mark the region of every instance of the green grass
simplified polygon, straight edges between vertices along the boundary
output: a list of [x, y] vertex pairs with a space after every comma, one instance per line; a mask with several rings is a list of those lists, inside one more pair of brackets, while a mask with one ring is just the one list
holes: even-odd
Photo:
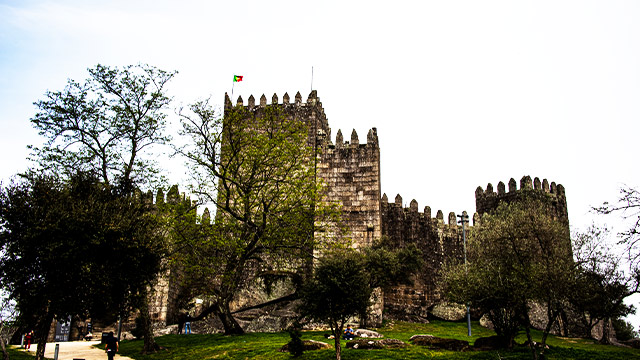
[[[154, 355], [141, 355], [142, 341], [122, 341], [120, 348], [120, 354], [139, 360], [203, 359], [292, 359], [291, 355], [276, 351], [289, 340], [289, 334], [283, 333], [255, 333], [238, 336], [226, 336], [218, 334], [206, 335], [166, 335], [155, 340], [166, 349]], [[526, 359], [531, 358], [528, 348], [521, 347], [509, 350], [482, 352], [458, 352], [430, 350], [424, 347], [409, 345], [405, 349], [382, 350], [365, 350], [343, 349], [347, 341], [342, 341], [343, 348], [342, 359], [353, 359]], [[548, 342], [550, 348], [547, 353], [549, 359], [593, 359], [597, 360], [614, 359], [640, 359], [640, 350], [594, 344], [592, 341], [579, 339], [564, 339], [550, 336]], [[391, 327], [384, 327], [377, 330], [387, 338], [396, 338], [406, 342], [414, 334], [430, 334], [441, 337], [468, 340], [472, 344], [475, 338], [494, 335], [493, 331], [480, 327], [476, 321], [472, 325], [472, 338], [467, 337], [466, 323], [456, 323], [435, 321], [429, 324], [397, 323]], [[333, 349], [306, 352], [298, 359], [326, 359], [335, 358]], [[321, 331], [309, 331], [302, 334], [302, 338], [327, 342], [333, 347], [333, 340], [326, 340]], [[521, 343], [525, 341], [526, 336], [522, 335], [516, 340]], [[533, 332], [534, 338], [540, 339], [541, 333]]]
[[[35, 349], [31, 349], [34, 350], [29, 353], [26, 352], [20, 349], [12, 347], [7, 347], [7, 352], [9, 353], [10, 359], [11, 360], [33, 360], [35, 356]], [[0, 351], [0, 359], [2, 353]]]
[[[230, 359], [294, 359], [290, 354], [277, 352], [279, 348], [290, 340], [289, 335], [285, 332], [279, 333], [254, 333], [237, 336], [225, 336], [220, 334], [202, 335], [169, 335], [156, 338], [157, 343], [165, 348], [160, 353], [149, 355], [141, 355], [142, 340], [122, 341], [120, 345], [120, 354], [137, 360]], [[528, 348], [520, 347], [508, 350], [481, 352], [476, 351], [464, 352], [438, 351], [419, 346], [409, 345], [403, 349], [377, 350], [364, 350], [344, 349], [346, 341], [342, 341], [343, 349], [342, 358], [347, 360], [354, 359], [470, 359], [479, 360], [518, 359], [530, 359], [531, 355]], [[550, 336], [548, 342], [550, 349], [546, 351], [549, 359], [585, 360], [640, 359], [640, 350], [595, 344], [592, 340], [580, 339], [567, 339]], [[476, 338], [494, 335], [493, 331], [483, 328], [476, 322], [472, 323], [472, 338], [467, 337], [466, 323], [435, 321], [429, 324], [399, 323], [378, 329], [385, 337], [399, 339], [408, 343], [408, 339], [414, 334], [429, 334], [441, 337], [468, 340], [472, 345]], [[309, 351], [297, 359], [334, 359], [333, 340], [325, 340], [323, 331], [304, 331], [301, 338], [327, 342], [333, 347], [329, 350]], [[30, 355], [18, 350], [10, 350], [11, 360], [21, 360], [34, 359]], [[523, 334], [516, 339], [518, 343], [522, 343], [527, 339]], [[533, 331], [534, 339], [540, 340], [541, 332]]]

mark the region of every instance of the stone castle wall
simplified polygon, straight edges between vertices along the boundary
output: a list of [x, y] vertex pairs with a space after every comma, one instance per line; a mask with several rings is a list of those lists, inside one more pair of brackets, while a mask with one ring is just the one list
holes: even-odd
[[380, 189], [380, 155], [376, 128], [369, 130], [366, 144], [360, 144], [357, 133], [353, 130], [350, 141], [343, 142], [342, 132], [338, 130], [335, 146], [326, 141], [321, 148], [320, 160], [317, 164], [317, 170], [318, 178], [322, 179], [326, 186], [327, 198], [331, 201], [336, 201], [342, 206], [343, 220], [344, 224], [349, 230], [351, 238], [355, 247], [369, 246], [381, 238]]
[[[446, 219], [439, 209], [433, 218], [431, 208], [427, 206], [419, 213], [417, 201], [411, 200], [409, 207], [403, 207], [402, 197], [398, 195], [393, 202], [389, 202], [386, 194], [381, 197], [380, 170], [380, 150], [376, 128], [369, 129], [366, 143], [361, 143], [354, 129], [349, 142], [344, 140], [341, 130], [337, 132], [334, 145], [326, 115], [316, 92], [312, 91], [304, 103], [299, 92], [291, 103], [288, 94], [283, 95], [283, 102], [278, 104], [278, 96], [274, 94], [269, 105], [264, 94], [257, 105], [253, 96], [249, 97], [247, 106], [239, 96], [235, 106], [243, 106], [257, 116], [268, 106], [277, 106], [285, 116], [305, 122], [308, 128], [308, 145], [316, 149], [316, 177], [326, 184], [326, 194], [329, 201], [337, 201], [342, 207], [344, 225], [348, 228], [355, 247], [367, 246], [380, 239], [391, 246], [400, 248], [414, 243], [423, 252], [424, 266], [415, 277], [414, 286], [396, 286], [384, 291], [378, 304], [384, 307], [384, 316], [389, 318], [421, 321], [426, 319], [431, 308], [442, 300], [437, 287], [441, 269], [448, 260], [463, 259], [462, 226], [458, 224], [456, 214], [450, 212]], [[473, 215], [473, 222], [466, 225], [469, 232], [473, 231], [472, 224], [476, 224], [480, 216], [493, 210], [502, 202], [517, 201], [531, 195], [550, 200], [557, 218], [568, 223], [566, 199], [563, 186], [524, 176], [521, 181], [519, 190], [514, 179], [509, 180], [509, 191], [501, 181], [495, 193], [491, 184], [485, 189], [478, 187], [475, 192], [477, 213]], [[169, 321], [179, 309], [171, 305], [173, 294], [177, 293], [177, 288], [169, 276], [168, 282], [160, 282], [159, 298], [155, 301], [156, 319]], [[225, 110], [233, 106], [229, 97], [225, 95]], [[314, 236], [326, 236], [322, 232]]]
[[445, 262], [453, 258], [463, 258], [463, 249], [462, 226], [457, 224], [456, 213], [450, 212], [445, 223], [442, 211], [438, 211], [435, 217], [432, 217], [430, 206], [426, 206], [422, 212], [418, 212], [418, 204], [416, 200], [412, 200], [408, 208], [402, 207], [402, 197], [397, 195], [394, 202], [389, 203], [386, 194], [381, 199], [382, 217], [382, 237], [389, 246], [401, 248], [410, 244], [415, 244], [422, 252], [424, 259], [424, 266], [414, 278], [414, 286], [405, 285], [393, 287], [385, 291], [384, 296], [385, 315], [394, 319], [417, 321], [426, 320], [429, 309], [442, 300], [437, 288], [440, 270]]

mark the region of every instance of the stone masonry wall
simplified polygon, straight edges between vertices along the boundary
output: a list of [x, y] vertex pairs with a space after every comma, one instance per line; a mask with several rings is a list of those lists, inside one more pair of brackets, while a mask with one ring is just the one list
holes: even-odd
[[335, 147], [328, 140], [321, 149], [320, 160], [317, 165], [317, 176], [325, 182], [328, 200], [340, 202], [342, 208], [344, 224], [349, 230], [355, 248], [370, 245], [381, 238], [380, 192], [380, 154], [376, 129], [369, 130], [366, 144], [360, 144], [355, 129], [351, 135], [351, 141], [343, 142], [342, 132], [338, 130]]
[[429, 308], [441, 301], [437, 286], [440, 270], [447, 259], [463, 258], [463, 249], [462, 226], [457, 224], [457, 217], [452, 211], [445, 222], [442, 211], [438, 211], [435, 218], [431, 218], [431, 209], [427, 205], [422, 213], [418, 212], [418, 204], [416, 200], [412, 200], [408, 208], [403, 208], [401, 195], [397, 195], [394, 203], [389, 203], [386, 194], [382, 197], [381, 205], [382, 213], [382, 235], [385, 242], [392, 247], [403, 247], [409, 244], [416, 244], [423, 254], [424, 260], [424, 266], [415, 277], [413, 286], [397, 286], [386, 290], [384, 296], [385, 316], [400, 320], [421, 321], [426, 320]]

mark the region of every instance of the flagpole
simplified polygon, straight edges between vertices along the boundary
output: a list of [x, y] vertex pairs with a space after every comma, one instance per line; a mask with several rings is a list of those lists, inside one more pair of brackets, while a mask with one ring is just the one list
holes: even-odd
[[232, 93], [231, 100], [233, 103], [234, 84], [235, 86], [235, 77], [232, 83]]
[[311, 81], [311, 91], [313, 91], [313, 66], [312, 66]]

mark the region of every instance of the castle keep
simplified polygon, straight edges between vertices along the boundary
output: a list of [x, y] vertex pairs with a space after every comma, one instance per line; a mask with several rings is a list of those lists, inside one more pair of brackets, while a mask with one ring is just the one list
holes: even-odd
[[[335, 201], [341, 204], [344, 224], [348, 228], [355, 247], [364, 247], [381, 240], [394, 247], [401, 247], [414, 243], [424, 254], [424, 267], [415, 278], [414, 286], [398, 286], [384, 291], [378, 305], [387, 318], [419, 321], [426, 320], [429, 310], [442, 300], [436, 288], [440, 270], [448, 257], [463, 257], [462, 225], [458, 224], [456, 214], [452, 212], [445, 217], [441, 210], [437, 210], [434, 215], [429, 205], [420, 210], [416, 200], [412, 200], [408, 208], [403, 207], [403, 199], [399, 194], [391, 201], [386, 194], [381, 194], [380, 173], [380, 150], [376, 128], [371, 128], [362, 142], [354, 129], [346, 140], [340, 129], [336, 132], [334, 144], [327, 118], [315, 89], [304, 102], [298, 91], [293, 100], [285, 93], [281, 104], [277, 95], [273, 95], [269, 104], [263, 94], [256, 105], [255, 97], [250, 96], [246, 105], [240, 96], [235, 103], [225, 94], [225, 110], [235, 106], [244, 106], [249, 113], [258, 114], [264, 107], [277, 106], [285, 116], [304, 122], [308, 129], [308, 145], [316, 150], [316, 177], [325, 183], [329, 201]], [[519, 187], [514, 179], [510, 179], [507, 190], [503, 182], [498, 183], [496, 192], [490, 183], [485, 188], [479, 187], [475, 191], [476, 211], [466, 228], [472, 231], [474, 223], [478, 222], [481, 215], [494, 209], [502, 202], [520, 201], [524, 194], [549, 199], [556, 217], [568, 225], [567, 208], [564, 187], [525, 175], [520, 181]], [[157, 299], [156, 319], [163, 320], [170, 318], [168, 300], [163, 297]], [[320, 232], [313, 236], [324, 236]]]

